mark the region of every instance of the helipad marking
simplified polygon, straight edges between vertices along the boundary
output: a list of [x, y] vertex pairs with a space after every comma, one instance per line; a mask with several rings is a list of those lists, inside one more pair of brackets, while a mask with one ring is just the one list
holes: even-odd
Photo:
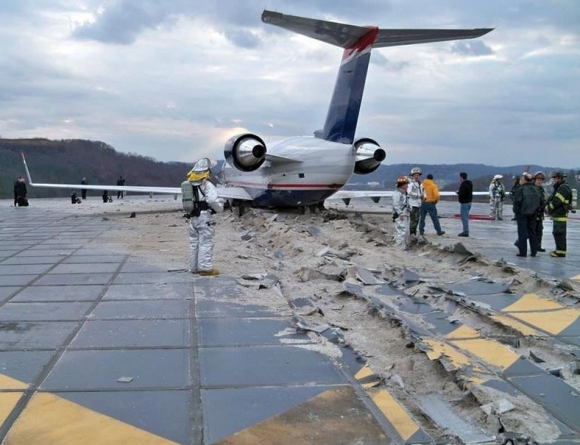
[[2, 374], [0, 374], [0, 389], [4, 390], [9, 389], [27, 389], [28, 385], [23, 382], [17, 380]]
[[487, 363], [498, 367], [505, 370], [519, 359], [519, 355], [512, 351], [506, 346], [494, 340], [479, 338], [480, 339], [458, 340], [451, 341], [453, 344], [460, 348], [469, 352], [478, 357]]
[[510, 327], [516, 330], [520, 333], [526, 336], [540, 336], [545, 335], [534, 329], [525, 324], [504, 315], [499, 314], [495, 314], [490, 316], [493, 320], [499, 323], [504, 326]]
[[375, 374], [368, 365], [365, 365], [359, 370], [355, 376], [354, 376], [356, 380], [360, 380], [364, 378]]
[[466, 325], [462, 325], [456, 329], [445, 336], [448, 339], [461, 339], [478, 338], [480, 337], [479, 332], [472, 328]]
[[537, 311], [543, 311], [550, 310], [563, 309], [564, 307], [555, 301], [544, 298], [540, 298], [537, 294], [524, 294], [521, 298], [509, 306], [504, 308], [501, 312], [514, 312]]
[[396, 430], [403, 440], [407, 440], [414, 434], [419, 431], [419, 427], [415, 422], [403, 408], [392, 396], [387, 390], [379, 390], [371, 397], [377, 406]]
[[549, 313], [541, 312], [511, 313], [512, 316], [547, 332], [553, 335], [557, 335], [580, 318], [580, 311], [573, 309], [564, 309], [556, 311], [550, 311]]
[[0, 424], [3, 424], [6, 419], [16, 405], [23, 393], [17, 392], [13, 392], [9, 393], [0, 393]]
[[427, 351], [427, 355], [430, 360], [435, 360], [439, 359], [442, 355], [446, 356], [452, 363], [455, 368], [459, 369], [463, 367], [471, 364], [469, 357], [456, 350], [456, 349], [445, 343], [436, 340], [428, 339], [423, 340], [431, 347], [432, 351]]
[[36, 393], [9, 432], [5, 441], [4, 445], [45, 445], [49, 444], [68, 445], [88, 444], [95, 445], [125, 445], [129, 444], [150, 445], [175, 445], [176, 443], [133, 426], [91, 410], [52, 394], [48, 393]]

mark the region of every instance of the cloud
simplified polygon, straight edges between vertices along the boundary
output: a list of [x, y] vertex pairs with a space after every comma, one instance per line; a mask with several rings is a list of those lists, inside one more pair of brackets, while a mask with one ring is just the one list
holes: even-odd
[[459, 41], [455, 42], [451, 48], [451, 52], [457, 54], [473, 56], [484, 56], [493, 54], [493, 50], [482, 41], [478, 40], [472, 41]]

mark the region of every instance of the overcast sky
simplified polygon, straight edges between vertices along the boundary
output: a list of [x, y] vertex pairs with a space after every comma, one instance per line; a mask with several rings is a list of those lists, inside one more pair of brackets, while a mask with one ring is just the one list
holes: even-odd
[[387, 151], [386, 163], [480, 163], [503, 166], [525, 163], [569, 167], [580, 167], [580, 0], [437, 0], [170, 0], [3, 0], [0, 4], [0, 136], [6, 138], [90, 139], [103, 141], [119, 151], [135, 153], [164, 161], [191, 161], [202, 156], [223, 159], [223, 144], [232, 135], [248, 131], [261, 135], [269, 145], [288, 136], [311, 135], [323, 125], [343, 50], [262, 23], [260, 17], [263, 7], [289, 14], [361, 25], [376, 25], [382, 28], [497, 28], [480, 39], [377, 49], [373, 50], [356, 136], [375, 138]]

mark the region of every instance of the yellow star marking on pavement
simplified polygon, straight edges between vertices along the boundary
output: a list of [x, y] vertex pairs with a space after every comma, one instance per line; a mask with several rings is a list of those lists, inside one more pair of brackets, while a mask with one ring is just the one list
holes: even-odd
[[553, 310], [557, 309], [561, 309], [564, 307], [557, 302], [548, 299], [542, 298], [535, 294], [524, 294], [523, 296], [511, 305], [503, 309], [502, 312], [508, 312], [539, 311]]
[[415, 422], [403, 408], [391, 395], [387, 390], [380, 390], [371, 397], [377, 406], [397, 431], [397, 432], [405, 442], [408, 439], [419, 430], [419, 426]]
[[516, 330], [525, 336], [545, 336], [545, 335], [534, 329], [518, 321], [504, 315], [496, 314], [491, 316], [492, 319], [497, 322], [504, 326], [510, 327]]
[[364, 378], [375, 374], [368, 365], [366, 365], [360, 370], [359, 370], [355, 376], [355, 379], [360, 380]]
[[518, 360], [520, 355], [512, 351], [506, 346], [494, 340], [479, 338], [480, 339], [456, 340], [451, 343], [463, 350], [467, 351], [481, 359], [487, 363], [498, 367], [502, 369], [506, 369]]
[[20, 381], [7, 376], [2, 374], [0, 374], [0, 389], [2, 390], [13, 389], [27, 389], [28, 385]]
[[0, 425], [4, 423], [4, 422], [16, 405], [23, 393], [17, 392], [13, 392], [9, 393], [0, 393]]
[[176, 443], [86, 408], [57, 396], [49, 393], [36, 393], [32, 398], [8, 434], [3, 445], [76, 445], [80, 444], [103, 445], [126, 445], [130, 444], [149, 445], [176, 445]]

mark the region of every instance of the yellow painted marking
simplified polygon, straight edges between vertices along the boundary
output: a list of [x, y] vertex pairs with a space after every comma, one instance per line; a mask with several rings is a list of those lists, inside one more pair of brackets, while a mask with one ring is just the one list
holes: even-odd
[[419, 427], [409, 415], [395, 399], [386, 390], [381, 390], [372, 396], [374, 402], [396, 430], [401, 437], [405, 441], [418, 431], [419, 431]]
[[355, 376], [355, 379], [360, 380], [369, 376], [375, 375], [374, 374], [374, 373], [368, 365], [366, 365], [360, 370], [359, 370]]
[[580, 281], [580, 274], [578, 275], [577, 275], [573, 277], [572, 276], [572, 280]]
[[511, 305], [503, 309], [502, 312], [511, 312], [534, 311], [542, 311], [558, 309], [562, 309], [563, 306], [552, 300], [547, 299], [538, 297], [536, 294], [524, 294], [522, 297]]
[[28, 385], [22, 382], [2, 374], [0, 374], [0, 389], [27, 389]]
[[526, 336], [540, 336], [544, 335], [536, 330], [518, 321], [504, 315], [497, 314], [490, 316], [493, 320], [503, 325], [503, 326], [507, 326], [513, 328], [522, 334]]
[[366, 383], [361, 384], [362, 387], [366, 389], [371, 388], [378, 386], [381, 382], [378, 378], [377, 380], [372, 382]]
[[452, 341], [452, 344], [478, 357], [487, 363], [498, 367], [505, 370], [521, 357], [504, 345], [494, 340], [485, 339], [479, 338], [480, 339], [456, 340]]
[[515, 313], [511, 315], [551, 334], [555, 335], [561, 332], [580, 318], [580, 311], [573, 309], [564, 309], [559, 311], [543, 312]]
[[425, 342], [433, 349], [427, 352], [427, 355], [430, 360], [437, 360], [443, 355], [449, 358], [455, 368], [459, 369], [463, 367], [471, 364], [470, 358], [461, 353], [454, 348], [447, 344], [436, 340], [426, 339]]
[[11, 393], [0, 393], [0, 425], [3, 424], [6, 419], [11, 412], [14, 408], [23, 393], [17, 392]]
[[463, 338], [461, 339], [472, 338], [480, 338], [479, 332], [465, 325], [462, 326], [453, 331], [445, 336], [446, 338], [451, 339], [456, 339]]
[[47, 445], [51, 444], [68, 445], [88, 444], [95, 445], [135, 444], [144, 445], [163, 445], [176, 444], [174, 442], [83, 407], [79, 405], [48, 393], [36, 393], [31, 400], [10, 431], [3, 445]]

